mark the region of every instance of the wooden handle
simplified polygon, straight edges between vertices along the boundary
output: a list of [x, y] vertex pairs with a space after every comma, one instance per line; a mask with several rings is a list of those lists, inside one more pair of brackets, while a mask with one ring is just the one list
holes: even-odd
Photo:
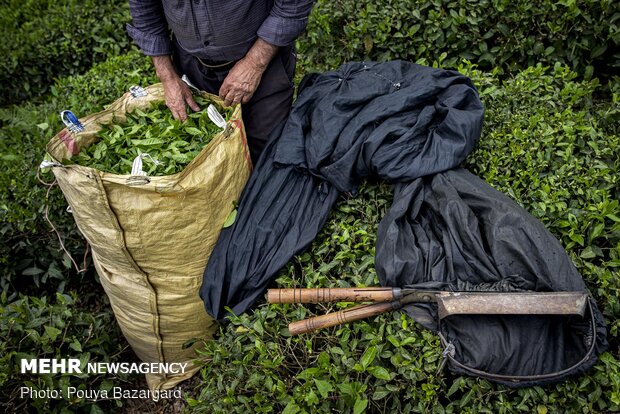
[[267, 301], [270, 303], [311, 303], [334, 302], [365, 302], [369, 301], [376, 302], [382, 302], [391, 301], [401, 298], [400, 289], [388, 287], [375, 287], [373, 288], [302, 288], [280, 289], [269, 289], [267, 293]]
[[288, 328], [291, 335], [295, 335], [310, 332], [324, 328], [330, 327], [374, 316], [396, 309], [400, 307], [398, 302], [384, 302], [380, 303], [356, 306], [352, 308], [290, 323]]

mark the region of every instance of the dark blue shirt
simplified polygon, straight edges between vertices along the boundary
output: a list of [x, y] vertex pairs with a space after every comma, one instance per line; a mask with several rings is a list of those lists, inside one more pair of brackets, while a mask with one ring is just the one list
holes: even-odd
[[172, 47], [169, 30], [173, 32], [180, 46], [189, 53], [201, 58], [219, 61], [237, 60], [243, 57], [258, 37], [273, 45], [284, 46], [292, 44], [305, 28], [314, 0], [182, 0], [178, 1], [164, 0], [129, 0], [133, 24], [127, 24], [127, 30], [144, 54], [152, 56], [172, 54]]

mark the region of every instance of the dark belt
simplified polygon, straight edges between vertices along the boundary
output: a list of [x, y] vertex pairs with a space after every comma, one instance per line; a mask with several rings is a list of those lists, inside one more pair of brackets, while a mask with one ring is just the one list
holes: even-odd
[[196, 58], [204, 67], [220, 71], [227, 70], [233, 67], [237, 62], [238, 61], [214, 61], [200, 58], [195, 56]]

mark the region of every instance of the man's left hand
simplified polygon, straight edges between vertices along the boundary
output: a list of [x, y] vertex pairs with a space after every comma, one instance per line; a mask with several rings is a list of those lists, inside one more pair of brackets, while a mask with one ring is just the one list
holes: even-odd
[[259, 38], [248, 52], [245, 57], [238, 61], [229, 72], [222, 85], [219, 92], [219, 96], [223, 99], [226, 106], [237, 103], [245, 104], [251, 99], [259, 85], [261, 78], [269, 63], [277, 53], [278, 47], [270, 44]]
[[237, 103], [245, 104], [251, 99], [259, 84], [264, 70], [246, 58], [243, 58], [237, 62], [229, 72], [222, 85], [219, 92], [220, 97], [223, 98], [226, 106]]

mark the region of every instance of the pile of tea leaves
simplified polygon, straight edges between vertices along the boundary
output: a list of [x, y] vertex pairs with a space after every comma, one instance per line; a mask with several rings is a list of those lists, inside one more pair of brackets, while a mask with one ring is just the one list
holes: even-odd
[[[221, 130], [209, 118], [206, 110], [211, 101], [201, 96], [193, 96], [202, 110], [198, 112], [188, 111], [188, 119], [183, 122], [174, 119], [170, 110], [166, 106], [164, 101], [156, 102], [147, 110], [136, 109], [126, 115], [127, 119], [122, 125], [114, 122], [103, 126], [98, 134], [100, 141], [84, 149], [72, 158], [70, 162], [107, 172], [124, 175], [130, 174], [134, 159], [141, 154], [148, 154], [155, 162], [148, 157], [143, 157], [143, 170], [150, 176], [170, 175], [182, 171]], [[232, 108], [217, 107], [227, 121], [232, 113]]]

